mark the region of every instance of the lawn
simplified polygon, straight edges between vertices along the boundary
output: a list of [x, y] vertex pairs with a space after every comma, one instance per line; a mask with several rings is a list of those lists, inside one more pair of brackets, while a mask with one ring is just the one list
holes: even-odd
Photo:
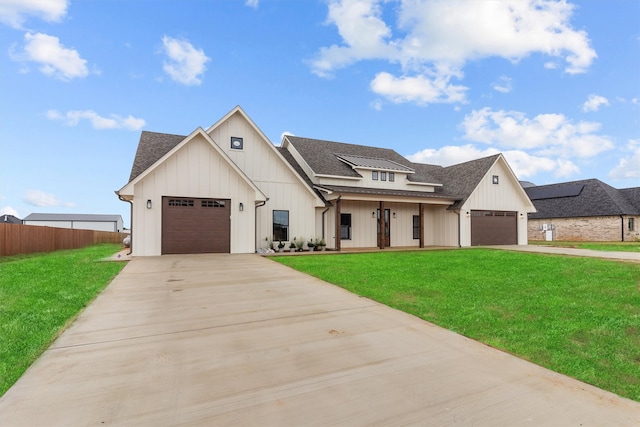
[[565, 241], [530, 241], [529, 244], [534, 245], [561, 247], [565, 247], [583, 249], [588, 249], [602, 251], [638, 252], [640, 252], [640, 242], [587, 242]]
[[125, 265], [121, 262], [101, 262], [100, 260], [115, 253], [120, 249], [120, 245], [104, 244], [81, 249], [60, 251], [43, 254], [22, 255], [0, 258], [0, 396], [4, 394], [9, 388], [55, 339], [118, 273]]
[[640, 265], [595, 259], [512, 252], [488, 249], [461, 249], [440, 251], [399, 252], [281, 257], [273, 257], [276, 261], [340, 286], [353, 292], [414, 315], [548, 368], [640, 402]]

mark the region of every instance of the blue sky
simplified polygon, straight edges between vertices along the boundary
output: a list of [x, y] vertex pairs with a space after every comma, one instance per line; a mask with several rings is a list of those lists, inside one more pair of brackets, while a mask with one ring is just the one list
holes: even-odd
[[503, 152], [518, 177], [540, 185], [595, 177], [617, 188], [640, 186], [640, 1], [607, 1], [319, 0], [194, 0], [132, 1], [0, 0], [0, 211], [23, 218], [32, 212], [121, 214], [129, 226], [129, 206], [113, 194], [127, 182], [141, 130], [187, 135], [200, 125], [205, 129], [239, 104], [277, 146], [284, 132], [306, 137], [391, 148], [417, 162], [448, 165]]

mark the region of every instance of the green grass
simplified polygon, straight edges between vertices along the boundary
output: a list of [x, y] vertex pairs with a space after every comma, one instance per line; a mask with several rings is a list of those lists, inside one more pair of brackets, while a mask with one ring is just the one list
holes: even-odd
[[640, 242], [586, 242], [564, 241], [530, 241], [529, 244], [534, 245], [546, 246], [563, 247], [597, 250], [600, 251], [609, 251], [632, 252], [640, 252]]
[[100, 260], [119, 251], [120, 245], [104, 244], [81, 249], [60, 251], [43, 254], [24, 255], [0, 258], [0, 396], [4, 394], [9, 388], [57, 337], [64, 329], [97, 295], [120, 271], [125, 264], [121, 262], [101, 262]]
[[396, 308], [556, 371], [640, 402], [640, 265], [595, 259], [512, 252], [487, 249], [351, 254], [293, 257], [273, 257], [277, 261], [392, 307]]

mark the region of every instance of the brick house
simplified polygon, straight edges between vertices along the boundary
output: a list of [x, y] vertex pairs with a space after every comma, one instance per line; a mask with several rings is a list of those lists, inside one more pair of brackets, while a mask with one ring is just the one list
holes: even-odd
[[537, 212], [529, 213], [528, 230], [528, 240], [598, 241], [640, 241], [640, 187], [616, 189], [596, 179], [584, 180], [540, 186], [535, 186], [524, 188], [536, 208]]

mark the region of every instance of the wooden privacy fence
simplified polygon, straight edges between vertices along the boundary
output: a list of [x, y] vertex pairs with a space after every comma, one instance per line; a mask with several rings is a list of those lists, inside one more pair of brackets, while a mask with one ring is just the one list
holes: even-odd
[[60, 228], [4, 223], [0, 223], [0, 256], [4, 256], [42, 252], [50, 252], [58, 250], [80, 248], [100, 243], [121, 243], [128, 234], [102, 231]]

